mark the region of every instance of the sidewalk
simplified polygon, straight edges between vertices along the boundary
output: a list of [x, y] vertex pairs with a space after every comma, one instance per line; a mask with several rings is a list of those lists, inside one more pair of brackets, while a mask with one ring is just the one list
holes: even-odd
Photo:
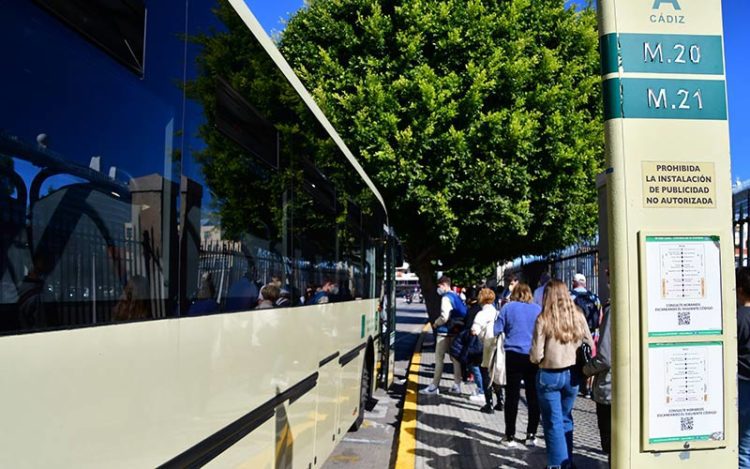
[[[500, 442], [504, 432], [504, 416], [501, 411], [490, 415], [479, 412], [480, 404], [470, 401], [467, 394], [474, 389], [473, 383], [463, 384], [463, 395], [452, 395], [447, 393], [453, 381], [452, 366], [447, 356], [441, 383], [441, 394], [437, 396], [425, 396], [415, 392], [430, 384], [433, 374], [435, 359], [432, 334], [428, 327], [421, 339], [422, 346], [421, 353], [418, 344], [409, 374], [409, 386], [405, 404], [396, 465], [396, 469], [449, 468], [483, 469], [488, 468], [542, 468], [547, 463], [541, 424], [539, 430], [539, 447], [527, 448], [522, 444], [512, 449], [501, 446]], [[600, 450], [594, 402], [589, 399], [578, 397], [574, 412], [575, 429], [574, 433], [575, 463], [578, 469], [607, 469], [606, 458]], [[522, 389], [517, 425], [518, 438], [525, 434], [527, 414], [524, 393]]]

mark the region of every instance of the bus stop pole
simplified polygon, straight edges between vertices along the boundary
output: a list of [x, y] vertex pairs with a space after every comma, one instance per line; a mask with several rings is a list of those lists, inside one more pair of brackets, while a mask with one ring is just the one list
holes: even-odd
[[712, 467], [737, 467], [736, 312], [734, 282], [734, 239], [732, 229], [732, 200], [721, 0], [598, 0], [607, 167], [606, 171], [613, 334], [612, 461], [615, 468]]

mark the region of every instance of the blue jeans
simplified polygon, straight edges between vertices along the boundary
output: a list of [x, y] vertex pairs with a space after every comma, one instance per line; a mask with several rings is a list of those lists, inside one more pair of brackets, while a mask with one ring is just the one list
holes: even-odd
[[750, 381], [738, 379], [738, 396], [739, 418], [739, 469], [750, 469]]
[[572, 411], [578, 391], [579, 378], [570, 369], [556, 370], [539, 369], [537, 374], [536, 387], [539, 405], [541, 413], [547, 452], [548, 466], [557, 466], [568, 467], [572, 464], [573, 442], [573, 424]]
[[485, 389], [484, 386], [482, 375], [480, 370], [480, 366], [476, 365], [469, 365], [469, 368], [474, 377], [474, 382], [478, 389], [483, 393]]

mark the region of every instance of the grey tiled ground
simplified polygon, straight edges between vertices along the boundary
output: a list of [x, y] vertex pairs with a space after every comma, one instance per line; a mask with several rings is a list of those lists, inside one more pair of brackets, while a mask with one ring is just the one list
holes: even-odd
[[[499, 445], [504, 432], [504, 415], [500, 412], [490, 415], [479, 412], [480, 404], [470, 401], [466, 395], [452, 395], [447, 393], [453, 379], [451, 363], [446, 355], [446, 364], [441, 383], [441, 394], [437, 396], [418, 395], [416, 468], [478, 468], [542, 468], [547, 464], [541, 425], [539, 430], [540, 444], [535, 448], [527, 448], [520, 444], [518, 448], [510, 449]], [[594, 401], [578, 397], [574, 413], [575, 429], [574, 433], [575, 463], [579, 469], [607, 469], [606, 458], [600, 451]], [[431, 334], [426, 339], [422, 352], [419, 381], [420, 389], [431, 383], [434, 367], [434, 351]], [[522, 390], [517, 427], [517, 437], [525, 432], [527, 415], [524, 394]], [[474, 389], [474, 384], [463, 384], [463, 392], [467, 393]]]

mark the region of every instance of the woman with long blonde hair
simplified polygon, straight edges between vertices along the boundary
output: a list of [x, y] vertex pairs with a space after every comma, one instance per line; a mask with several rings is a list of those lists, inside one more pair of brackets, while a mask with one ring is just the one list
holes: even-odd
[[575, 370], [577, 351], [583, 342], [593, 348], [593, 342], [586, 319], [581, 311], [575, 305], [565, 284], [556, 280], [551, 280], [544, 289], [542, 312], [536, 320], [530, 358], [532, 362], [539, 365], [536, 381], [536, 387], [542, 419], [547, 451], [548, 467], [571, 467], [573, 448], [573, 425], [572, 412], [581, 379], [580, 373]]

